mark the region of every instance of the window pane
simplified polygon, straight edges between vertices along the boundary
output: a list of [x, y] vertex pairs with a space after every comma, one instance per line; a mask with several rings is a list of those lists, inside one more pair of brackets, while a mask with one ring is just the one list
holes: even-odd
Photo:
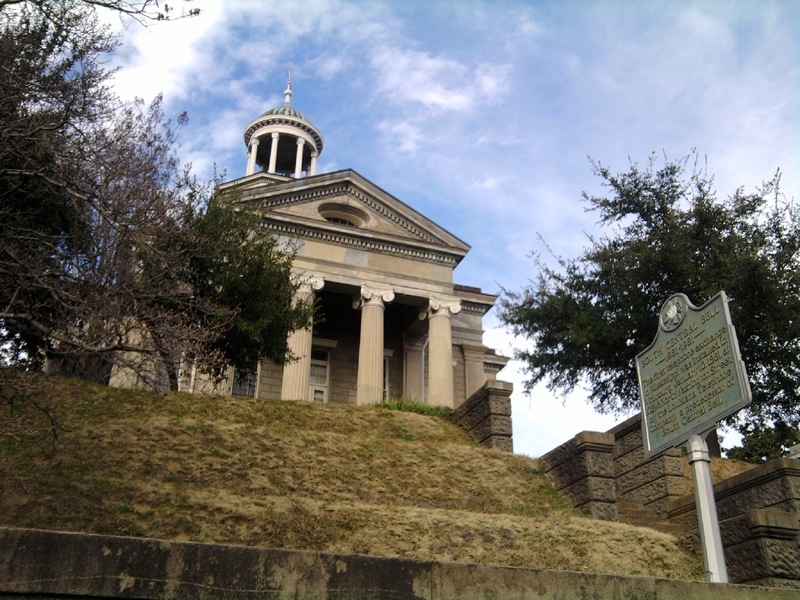
[[312, 362], [311, 366], [310, 377], [310, 381], [312, 384], [325, 385], [327, 384], [327, 365], [313, 364]]

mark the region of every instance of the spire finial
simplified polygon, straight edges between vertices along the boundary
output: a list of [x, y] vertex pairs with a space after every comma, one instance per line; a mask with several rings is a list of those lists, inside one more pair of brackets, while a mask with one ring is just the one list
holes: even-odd
[[290, 104], [292, 92], [291, 89], [291, 69], [288, 69], [287, 87], [284, 93], [284, 104]]

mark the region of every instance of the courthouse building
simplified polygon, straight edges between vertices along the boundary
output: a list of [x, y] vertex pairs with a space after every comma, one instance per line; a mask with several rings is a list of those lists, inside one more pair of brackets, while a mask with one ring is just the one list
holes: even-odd
[[291, 83], [287, 83], [284, 104], [261, 115], [245, 128], [244, 139], [248, 154], [246, 175], [221, 186], [219, 192], [231, 194], [241, 206], [261, 213], [264, 228], [297, 247], [294, 269], [301, 298], [317, 301], [319, 318], [313, 327], [291, 333], [288, 346], [298, 359], [283, 366], [264, 361], [247, 371], [233, 372], [220, 390], [200, 380], [182, 378], [181, 388], [193, 391], [213, 391], [263, 398], [370, 404], [389, 398], [408, 398], [454, 409], [496, 375], [508, 361], [482, 344], [482, 318], [497, 298], [478, 289], [454, 283], [453, 271], [469, 250], [468, 244], [351, 169], [318, 174], [318, 158], [323, 149], [323, 137], [317, 128], [291, 105]]

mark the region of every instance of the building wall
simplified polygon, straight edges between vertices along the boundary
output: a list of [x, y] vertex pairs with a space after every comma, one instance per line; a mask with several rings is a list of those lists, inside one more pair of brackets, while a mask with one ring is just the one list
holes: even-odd
[[329, 402], [356, 404], [356, 391], [358, 364], [358, 353], [359, 341], [358, 332], [339, 330], [333, 339], [337, 341], [337, 347], [331, 351], [330, 358], [331, 364]]
[[258, 388], [258, 397], [262, 399], [276, 400], [280, 399], [281, 395], [283, 368], [282, 366], [267, 360], [263, 360], [260, 367]]

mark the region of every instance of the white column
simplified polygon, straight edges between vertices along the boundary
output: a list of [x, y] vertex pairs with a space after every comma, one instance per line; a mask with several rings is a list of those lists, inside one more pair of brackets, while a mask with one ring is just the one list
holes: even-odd
[[300, 178], [302, 173], [303, 152], [305, 141], [303, 138], [297, 138], [297, 150], [295, 166], [295, 178]]
[[360, 293], [353, 301], [353, 308], [361, 310], [361, 329], [360, 333], [356, 398], [358, 405], [373, 404], [381, 401], [383, 393], [384, 322], [385, 303], [391, 302], [394, 298], [394, 292], [389, 289], [375, 289], [368, 286], [362, 286]]
[[421, 319], [427, 318], [429, 322], [429, 333], [428, 362], [429, 366], [428, 379], [428, 404], [435, 406], [443, 406], [454, 409], [453, 355], [452, 346], [451, 315], [460, 312], [461, 305], [458, 299], [446, 300], [430, 297], [428, 308], [419, 315]]
[[250, 144], [246, 174], [246, 175], [250, 175], [255, 172], [256, 158], [258, 148], [259, 144], [259, 139], [255, 137], [251, 139]]
[[271, 144], [269, 161], [268, 172], [271, 173], [275, 173], [276, 167], [278, 145], [280, 134], [279, 132], [271, 132]]
[[314, 149], [311, 153], [311, 161], [308, 174], [310, 176], [316, 175], [317, 160], [318, 152]]
[[[312, 326], [290, 332], [288, 339], [288, 346], [291, 354], [297, 358], [284, 365], [282, 381], [281, 398], [288, 400], [309, 400], [309, 394], [312, 341]], [[299, 285], [295, 295], [295, 302], [303, 301], [308, 302], [314, 302], [315, 291], [321, 290], [324, 284], [324, 279], [320, 277], [308, 279]]]

